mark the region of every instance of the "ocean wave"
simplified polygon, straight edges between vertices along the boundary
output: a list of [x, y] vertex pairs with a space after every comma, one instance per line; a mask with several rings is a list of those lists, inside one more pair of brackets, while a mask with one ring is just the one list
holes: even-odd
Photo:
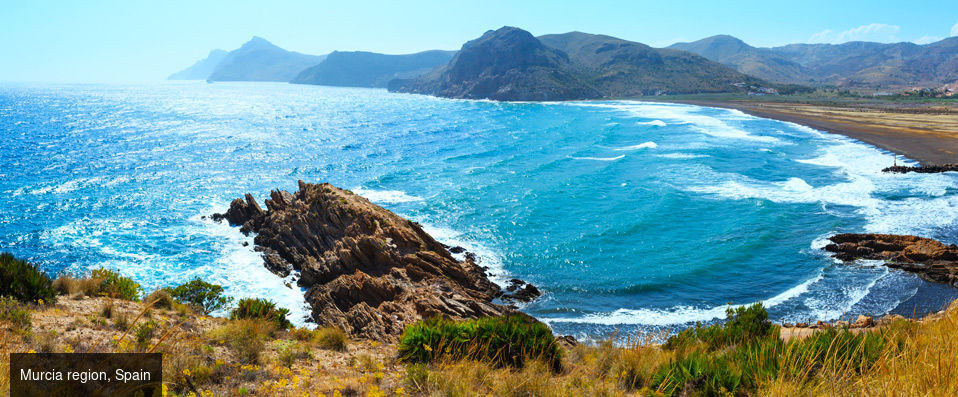
[[[420, 222], [424, 231], [438, 241], [449, 246], [459, 246], [476, 255], [481, 266], [485, 266], [489, 268], [487, 272], [490, 280], [501, 286], [505, 286], [508, 280], [511, 278], [505, 269], [503, 259], [500, 253], [492, 249], [485, 244], [467, 237], [462, 233], [452, 229], [444, 227], [435, 226], [424, 222]], [[451, 254], [460, 261], [465, 260], [465, 253], [460, 254]]]
[[667, 126], [667, 123], [661, 120], [651, 120], [653, 121], [642, 122], [638, 122], [635, 124], [640, 125], [647, 125], [659, 127], [663, 127]]
[[625, 157], [625, 155], [618, 155], [620, 156], [612, 157], [571, 157], [572, 159], [579, 160], [605, 161], [616, 161], [621, 159]]
[[628, 151], [647, 148], [652, 149], [658, 147], [657, 143], [650, 141], [639, 144], [624, 147], [612, 148], [612, 150], [619, 151]]
[[743, 120], [753, 118], [735, 110], [721, 109], [722, 113], [721, 118], [702, 114], [702, 107], [690, 105], [668, 104], [644, 102], [618, 101], [616, 102], [600, 103], [582, 102], [574, 103], [578, 106], [586, 106], [612, 109], [625, 112], [635, 117], [652, 118], [656, 121], [669, 120], [669, 123], [678, 124], [688, 124], [697, 131], [714, 137], [747, 140], [769, 143], [781, 143], [782, 141], [775, 137], [763, 135], [756, 135], [740, 128], [735, 127], [725, 122], [727, 120]]
[[[742, 305], [721, 305], [716, 307], [706, 308], [698, 308], [690, 306], [677, 306], [667, 310], [657, 309], [619, 309], [612, 312], [589, 314], [581, 317], [539, 318], [546, 323], [580, 323], [606, 325], [642, 325], [659, 326], [680, 325], [695, 322], [706, 322], [726, 317], [726, 309]], [[822, 280], [824, 277], [821, 273], [816, 276], [805, 281], [775, 296], [760, 302], [764, 304], [766, 308], [774, 307], [808, 292], [811, 285]]]
[[380, 203], [386, 203], [390, 204], [414, 202], [419, 201], [423, 201], [422, 197], [410, 195], [402, 191], [394, 190], [379, 190], [367, 189], [360, 187], [358, 187], [351, 190], [355, 193], [373, 202]]

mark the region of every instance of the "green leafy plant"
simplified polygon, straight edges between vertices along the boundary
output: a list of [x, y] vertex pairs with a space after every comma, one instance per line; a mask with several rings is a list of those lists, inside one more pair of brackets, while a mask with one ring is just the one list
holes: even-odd
[[100, 293], [110, 297], [128, 300], [137, 300], [142, 291], [141, 286], [129, 277], [122, 276], [117, 271], [101, 268], [92, 270], [91, 277], [100, 281]]
[[56, 299], [56, 292], [51, 279], [34, 265], [16, 258], [12, 254], [4, 253], [0, 255], [0, 296], [7, 296], [23, 302], [53, 304]]
[[224, 290], [222, 286], [204, 281], [197, 277], [188, 282], [173, 288], [170, 292], [173, 298], [185, 304], [189, 304], [205, 314], [221, 309], [227, 306], [232, 302], [232, 298], [224, 295]]
[[230, 312], [230, 319], [263, 319], [271, 322], [279, 329], [287, 329], [293, 326], [287, 318], [290, 310], [276, 307], [275, 303], [266, 299], [256, 298], [246, 298], [238, 301], [237, 307]]
[[458, 322], [436, 317], [420, 321], [406, 328], [400, 340], [399, 356], [402, 361], [413, 363], [428, 363], [440, 358], [457, 359], [465, 358], [491, 362], [498, 366], [509, 366], [521, 368], [527, 360], [538, 359], [547, 363], [556, 371], [561, 370], [561, 355], [560, 350], [550, 329], [545, 325], [527, 316], [519, 315], [498, 317], [488, 317]]

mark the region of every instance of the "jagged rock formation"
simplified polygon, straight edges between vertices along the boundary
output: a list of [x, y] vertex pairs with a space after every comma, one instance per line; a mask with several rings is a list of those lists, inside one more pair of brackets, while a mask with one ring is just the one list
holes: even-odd
[[872, 234], [839, 234], [829, 238], [834, 243], [824, 246], [825, 251], [834, 253], [834, 257], [844, 261], [852, 261], [858, 259], [864, 259], [885, 260], [886, 266], [916, 273], [921, 277], [930, 281], [946, 283], [958, 287], [958, 246], [953, 244], [948, 245], [932, 239], [908, 235]]
[[312, 319], [320, 325], [340, 327], [355, 336], [374, 339], [392, 339], [400, 335], [406, 325], [426, 317], [441, 315], [457, 319], [513, 313], [514, 309], [491, 302], [502, 295], [500, 288], [489, 280], [482, 269], [470, 257], [463, 261], [456, 260], [445, 247], [430, 236], [417, 224], [380, 207], [357, 195], [328, 184], [308, 184], [300, 181], [298, 192], [274, 191], [266, 201], [266, 210], [260, 207], [251, 195], [233, 201], [227, 213], [217, 215], [214, 219], [226, 219], [233, 225], [239, 225], [244, 233], [256, 233], [255, 248], [263, 253], [268, 268], [283, 276], [295, 270], [300, 272], [299, 285], [308, 288], [306, 298], [312, 309]]
[[938, 173], [952, 171], [958, 171], [958, 163], [954, 164], [930, 165], [924, 165], [912, 167], [906, 166], [897, 166], [887, 167], [882, 170], [882, 172], [891, 173], [907, 173], [911, 172], [920, 173]]

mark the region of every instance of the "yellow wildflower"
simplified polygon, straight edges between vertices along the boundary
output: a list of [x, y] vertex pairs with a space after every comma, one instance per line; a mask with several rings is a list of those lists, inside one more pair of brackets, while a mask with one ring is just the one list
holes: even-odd
[[188, 370], [190, 369], [183, 369], [182, 373], [186, 376], [190, 376], [191, 374], [192, 373]]

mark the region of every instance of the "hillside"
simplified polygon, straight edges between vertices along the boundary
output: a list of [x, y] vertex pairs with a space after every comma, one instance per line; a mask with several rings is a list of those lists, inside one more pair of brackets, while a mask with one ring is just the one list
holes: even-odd
[[958, 80], [958, 37], [952, 37], [933, 43], [922, 45], [906, 42], [896, 43], [852, 42], [840, 44], [792, 44], [770, 48], [755, 48], [731, 36], [715, 36], [690, 43], [678, 43], [669, 47], [693, 52], [715, 61], [734, 67], [739, 71], [775, 82], [821, 85], [834, 85], [852, 88], [888, 88], [935, 87]]
[[325, 56], [308, 55], [283, 49], [260, 37], [254, 37], [239, 48], [228, 53], [217, 66], [207, 79], [211, 81], [272, 81], [287, 82], [293, 79], [300, 72], [323, 61]]
[[612, 37], [575, 32], [559, 35], [548, 35], [537, 38], [525, 31], [511, 26], [488, 32], [480, 38], [466, 43], [450, 63], [430, 74], [414, 79], [393, 81], [389, 86], [391, 91], [426, 94], [456, 98], [508, 100], [559, 100], [628, 97], [669, 93], [731, 92], [744, 91], [743, 84], [761, 84], [759, 80], [745, 76], [728, 67], [687, 52], [664, 49], [654, 49], [645, 45]]
[[217, 49], [211, 51], [207, 57], [197, 62], [191, 66], [181, 71], [175, 73], [169, 76], [167, 80], [206, 80], [213, 72], [222, 60], [229, 54], [223, 50]]
[[569, 55], [579, 73], [585, 76], [592, 85], [601, 91], [604, 97], [614, 98], [664, 94], [677, 94], [744, 91], [734, 84], [762, 85], [761, 81], [738, 72], [728, 67], [688, 52], [668, 49], [656, 49], [646, 45], [609, 36], [575, 32], [540, 36], [538, 40]]
[[526, 31], [511, 27], [504, 27], [495, 31], [488, 31], [479, 38], [466, 43], [447, 65], [419, 78], [408, 80], [394, 80], [388, 85], [391, 91], [426, 94], [452, 98], [489, 99], [509, 101], [526, 100], [559, 100], [601, 97], [601, 93], [593, 87], [575, 71], [567, 55], [560, 51], [546, 46]]
[[734, 37], [726, 35], [719, 35], [688, 43], [676, 43], [667, 48], [691, 52], [702, 56], [708, 59], [730, 66], [743, 73], [771, 81], [788, 83], [807, 82], [809, 72], [801, 65], [787, 58], [768, 49], [753, 47]]
[[345, 52], [335, 51], [327, 56], [323, 62], [299, 73], [291, 82], [299, 84], [310, 84], [334, 86], [369, 87], [376, 87], [385, 88], [390, 80], [398, 78], [404, 79], [413, 78], [426, 73], [435, 68], [445, 64], [455, 55], [454, 51], [433, 50], [413, 54], [391, 55], [359, 51], [351, 52]]

